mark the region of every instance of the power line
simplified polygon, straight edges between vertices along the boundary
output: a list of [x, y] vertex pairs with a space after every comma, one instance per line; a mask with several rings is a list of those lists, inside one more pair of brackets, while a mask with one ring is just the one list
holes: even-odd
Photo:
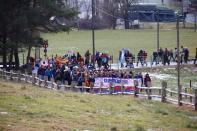
[[132, 22], [132, 20], [124, 19], [122, 18], [109, 13], [102, 8], [100, 6], [100, 8], [95, 6], [95, 10], [96, 9], [100, 11], [104, 14], [112, 17], [118, 19], [124, 20], [125, 21]]

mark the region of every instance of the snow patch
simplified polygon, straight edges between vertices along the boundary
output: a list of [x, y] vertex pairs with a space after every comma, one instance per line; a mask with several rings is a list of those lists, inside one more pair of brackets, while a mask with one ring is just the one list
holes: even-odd
[[167, 74], [162, 74], [154, 73], [150, 73], [149, 75], [150, 77], [154, 77], [154, 78], [162, 80], [175, 79], [175, 77], [171, 75]]
[[0, 112], [1, 115], [7, 115], [9, 113], [7, 112]]

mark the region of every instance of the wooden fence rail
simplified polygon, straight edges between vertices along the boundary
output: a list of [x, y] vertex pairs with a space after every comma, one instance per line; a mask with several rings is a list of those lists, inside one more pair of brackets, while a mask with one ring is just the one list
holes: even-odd
[[130, 94], [134, 94], [135, 97], [144, 97], [150, 100], [152, 99], [156, 99], [161, 101], [162, 102], [169, 102], [180, 105], [187, 105], [194, 106], [195, 111], [197, 111], [197, 89], [194, 89], [194, 94], [191, 94], [183, 92], [180, 93], [181, 99], [182, 100], [178, 101], [178, 93], [179, 92], [168, 89], [167, 88], [167, 82], [163, 81], [161, 87], [135, 87], [135, 89], [133, 93], [128, 93], [124, 91], [124, 88], [122, 88], [120, 92], [117, 92], [115, 93], [113, 88], [99, 87], [94, 87], [92, 88], [84, 86], [76, 86], [76, 83], [72, 85], [62, 85], [61, 82], [59, 82], [55, 83], [54, 80], [50, 81], [45, 80], [47, 79], [42, 79], [38, 77], [29, 75], [27, 74], [22, 74], [19, 72], [14, 72], [12, 71], [10, 72], [3, 70], [0, 69], [0, 77], [7, 80], [14, 80], [18, 82], [22, 82], [29, 83], [40, 87], [44, 87], [50, 89], [58, 90], [62, 90], [66, 91], [68, 90], [78, 92], [84, 92], [87, 90], [90, 92], [100, 94], [123, 94], [121, 95]]

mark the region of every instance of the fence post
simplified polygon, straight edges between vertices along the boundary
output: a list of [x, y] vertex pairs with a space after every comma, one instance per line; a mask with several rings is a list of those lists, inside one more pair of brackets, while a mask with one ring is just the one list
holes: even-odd
[[18, 75], [18, 82], [22, 81], [21, 80], [21, 74], [19, 70]]
[[10, 80], [13, 80], [13, 71], [10, 71]]
[[39, 80], [38, 78], [39, 83], [39, 87], [41, 87], [42, 81], [41, 80], [41, 76], [39, 74]]
[[194, 102], [195, 110], [196, 112], [197, 110], [197, 89], [194, 89], [195, 94], [194, 98], [195, 96], [194, 100], [195, 104]]
[[[61, 89], [60, 88], [61, 81], [58, 80], [57, 83], [57, 90]], [[74, 90], [75, 85], [73, 88]]]
[[181, 106], [182, 106], [182, 102], [181, 104], [182, 98], [182, 85], [180, 85], [180, 94], [177, 95], [179, 95], [178, 98], [178, 105]]
[[44, 86], [46, 89], [48, 85], [47, 80], [48, 82], [48, 77], [46, 76], [44, 76]]
[[3, 77], [4, 73], [3, 75], [4, 71], [3, 73], [4, 70], [1, 70], [1, 78], [3, 78]]
[[166, 94], [167, 82], [166, 81], [162, 81], [162, 85], [161, 96], [161, 102], [166, 102]]
[[5, 79], [6, 78], [5, 74], [5, 70], [3, 68], [2, 78]]
[[32, 85], [35, 85], [36, 81], [36, 74], [32, 74]]
[[25, 74], [25, 80], [26, 84], [28, 80], [28, 76], [26, 72]]
[[151, 100], [151, 92], [152, 92], [150, 88], [151, 87], [151, 83], [149, 82], [148, 81], [148, 86], [147, 91], [148, 95], [148, 99]]
[[51, 88], [52, 90], [54, 87], [54, 82], [55, 82], [54, 78], [51, 78], [51, 83], [52, 81]]

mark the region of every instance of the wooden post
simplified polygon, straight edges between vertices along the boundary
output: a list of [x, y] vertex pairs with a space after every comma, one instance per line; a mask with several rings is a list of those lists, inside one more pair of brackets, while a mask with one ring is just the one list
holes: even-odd
[[161, 102], [166, 102], [166, 94], [167, 82], [166, 81], [162, 81], [162, 85], [161, 96]]
[[151, 100], [151, 92], [152, 92], [150, 88], [151, 87], [151, 83], [149, 81], [148, 83], [148, 87], [147, 91], [148, 95], [148, 99]]
[[41, 76], [39, 76], [39, 87], [41, 87], [41, 82], [42, 84], [41, 77]]
[[58, 80], [57, 83], [57, 90], [61, 89], [60, 88], [60, 85], [61, 81]]
[[174, 93], [170, 92], [170, 96], [172, 97], [172, 94]]
[[32, 84], [35, 85], [36, 81], [36, 77], [35, 79], [36, 75], [34, 73], [32, 76]]
[[179, 90], [180, 88], [180, 92], [178, 94], [178, 105], [181, 106], [182, 106], [181, 99], [182, 101], [182, 93], [181, 95], [182, 89], [182, 85], [180, 85]]
[[55, 82], [54, 78], [51, 78], [52, 86], [51, 84], [51, 89], [55, 88], [54, 87], [54, 82]]
[[11, 71], [10, 74], [10, 80], [13, 80], [13, 71]]
[[190, 96], [190, 103], [192, 103], [193, 99], [192, 101], [192, 96]]
[[4, 74], [3, 77], [6, 81], [7, 75], [6, 70], [4, 70]]
[[161, 90], [159, 88], [159, 95], [161, 95]]
[[55, 86], [53, 81], [52, 80], [52, 85], [51, 89], [53, 89]]
[[4, 78], [6, 78], [5, 75], [5, 70], [3, 68], [2, 78], [6, 79]]
[[151, 90], [149, 86], [147, 90], [148, 94], [148, 99], [151, 100], [151, 95], [150, 97], [151, 93]]
[[21, 74], [19, 70], [18, 75], [18, 82], [22, 81], [21, 80]]
[[44, 87], [47, 88], [47, 87], [48, 83], [47, 85], [48, 77], [46, 76], [44, 76]]
[[192, 86], [192, 81], [190, 79], [190, 89]]
[[194, 102], [195, 110], [196, 112], [197, 110], [197, 89], [195, 89], [194, 92], [195, 92], [195, 96], [194, 100], [195, 104]]
[[22, 57], [23, 55], [23, 66], [25, 63], [25, 57], [23, 53]]
[[4, 70], [1, 70], [1, 78], [3, 78], [4, 72]]
[[25, 73], [25, 81], [27, 84], [27, 73]]
[[[191, 94], [192, 94], [192, 81], [190, 79], [190, 85], [188, 93]], [[192, 104], [192, 96], [190, 96], [190, 101]]]

